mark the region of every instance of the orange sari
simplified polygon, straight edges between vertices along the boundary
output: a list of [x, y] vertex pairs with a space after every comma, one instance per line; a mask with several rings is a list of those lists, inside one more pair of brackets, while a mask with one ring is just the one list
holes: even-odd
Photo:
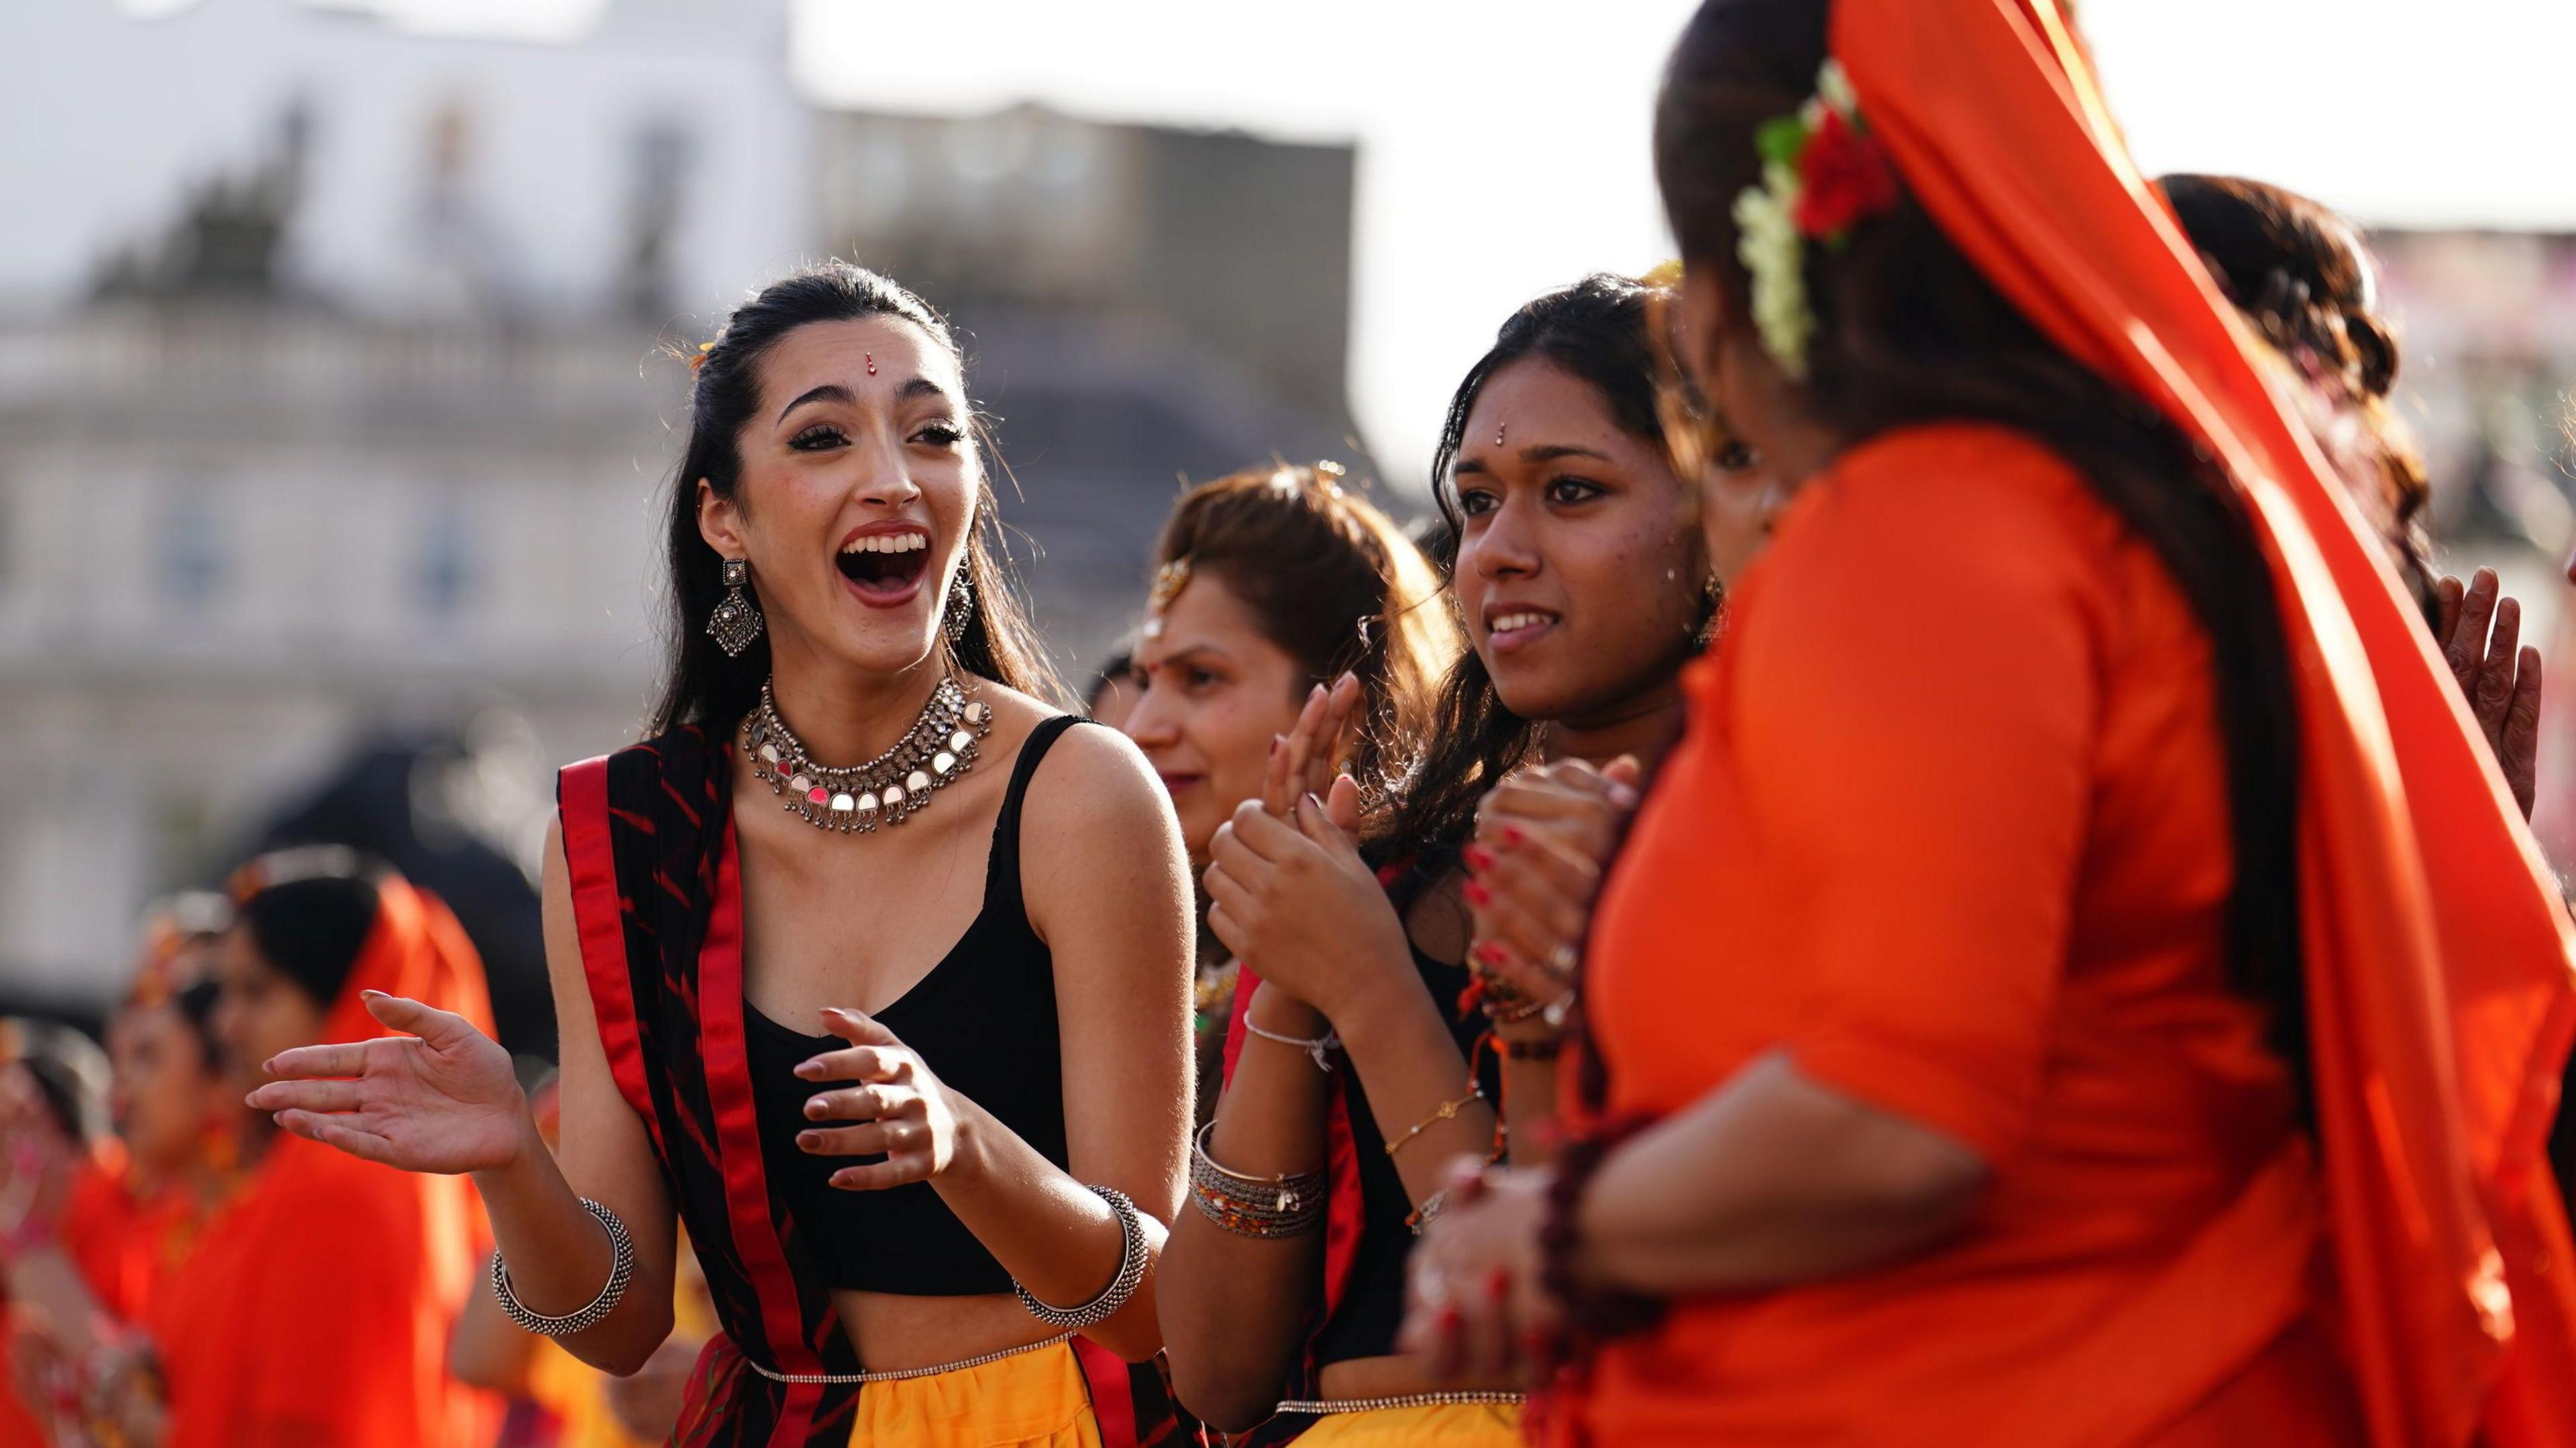
[[[488, 1234], [468, 1180], [414, 1174], [360, 1161], [299, 1137], [281, 1136], [273, 1143], [239, 1196], [214, 1213], [196, 1250], [161, 1292], [150, 1321], [169, 1389], [170, 1448], [279, 1448], [308, 1444], [345, 1448], [484, 1448], [499, 1427], [498, 1403], [451, 1381], [444, 1366], [449, 1335], [473, 1279]], [[358, 1001], [366, 988], [404, 995], [462, 1014], [488, 1032], [491, 1016], [478, 959], [452, 915], [438, 900], [398, 880], [387, 880], [376, 924], [319, 1038], [344, 1042], [387, 1034]]]
[[2243, 1005], [2216, 989], [2209, 915], [2228, 866], [2207, 810], [2217, 774], [2204, 663], [2157, 621], [2179, 605], [2132, 569], [2060, 466], [1995, 430], [1933, 430], [1857, 448], [1797, 503], [1738, 596], [1721, 656], [1694, 677], [1694, 720], [1601, 906], [1594, 1007], [1619, 1106], [1670, 1111], [1719, 1086], [1754, 1050], [1785, 1046], [1813, 1076], [1974, 1145], [1996, 1170], [1994, 1201], [1962, 1241], [1891, 1269], [1744, 1298], [1679, 1304], [1663, 1329], [1607, 1352], [1586, 1414], [1606, 1442], [2332, 1443], [2523, 1448], [2576, 1441], [2576, 1320], [2566, 1219], [2541, 1152], [2576, 1014], [2567, 913], [2448, 676], [2363, 521], [2255, 360], [2250, 339], [2130, 163], [2053, 0], [1836, 0], [1832, 48], [1910, 190], [1979, 270], [2067, 352], [2163, 411], [2242, 487], [2280, 599], [2301, 729], [2299, 848], [2317, 1159], [2278, 1117], [2278, 1080]]
[[[60, 1220], [61, 1245], [103, 1313], [120, 1322], [130, 1321], [148, 1302], [171, 1214], [135, 1194], [130, 1161], [122, 1144], [112, 1138], [101, 1143], [75, 1174]], [[0, 1332], [0, 1448], [42, 1448], [51, 1438], [39, 1427], [39, 1414], [18, 1400], [12, 1385], [9, 1333]]]

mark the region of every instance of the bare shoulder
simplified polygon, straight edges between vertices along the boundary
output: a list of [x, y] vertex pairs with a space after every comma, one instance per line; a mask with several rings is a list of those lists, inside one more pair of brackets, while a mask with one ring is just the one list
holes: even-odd
[[1025, 829], [1051, 839], [1055, 830], [1139, 832], [1149, 836], [1169, 831], [1177, 842], [1177, 823], [1173, 820], [1166, 792], [1136, 745], [1121, 732], [1101, 725], [1078, 724], [1063, 731], [1032, 775], [1024, 807]]

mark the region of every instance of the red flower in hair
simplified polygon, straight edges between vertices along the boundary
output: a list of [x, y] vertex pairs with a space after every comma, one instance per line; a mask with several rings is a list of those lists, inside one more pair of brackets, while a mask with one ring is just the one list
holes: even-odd
[[1828, 105], [1798, 156], [1800, 190], [1792, 217], [1801, 234], [1816, 240], [1834, 242], [1861, 220], [1892, 208], [1899, 197], [1896, 175], [1883, 148], [1847, 115]]

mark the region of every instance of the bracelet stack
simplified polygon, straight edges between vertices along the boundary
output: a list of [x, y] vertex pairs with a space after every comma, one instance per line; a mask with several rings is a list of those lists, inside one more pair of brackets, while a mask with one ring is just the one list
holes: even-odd
[[549, 1317], [526, 1309], [516, 1298], [503, 1256], [496, 1252], [492, 1258], [491, 1279], [496, 1299], [510, 1320], [528, 1333], [557, 1338], [573, 1335], [597, 1325], [615, 1310], [634, 1276], [637, 1260], [631, 1237], [615, 1213], [599, 1202], [584, 1197], [579, 1204], [605, 1228], [612, 1246], [612, 1265], [608, 1281], [591, 1303], [571, 1314]]
[[1327, 1202], [1326, 1179], [1323, 1170], [1264, 1177], [1235, 1172], [1213, 1161], [1205, 1145], [1215, 1123], [1211, 1121], [1194, 1138], [1190, 1167], [1191, 1197], [1199, 1212], [1220, 1229], [1237, 1236], [1268, 1239], [1293, 1238], [1317, 1229], [1321, 1225]]
[[1015, 1280], [1014, 1290], [1024, 1307], [1045, 1324], [1064, 1330], [1078, 1330], [1100, 1324], [1121, 1310], [1143, 1283], [1150, 1259], [1141, 1216], [1130, 1198], [1116, 1189], [1087, 1183], [1088, 1189], [1103, 1198], [1112, 1207], [1122, 1231], [1122, 1257], [1119, 1269], [1111, 1283], [1092, 1300], [1074, 1308], [1059, 1308], [1041, 1302]]

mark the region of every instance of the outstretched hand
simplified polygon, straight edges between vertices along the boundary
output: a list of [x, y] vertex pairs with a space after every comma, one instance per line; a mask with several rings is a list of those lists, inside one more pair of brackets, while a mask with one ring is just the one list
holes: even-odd
[[363, 1159], [417, 1172], [457, 1174], [509, 1167], [518, 1161], [537, 1137], [508, 1053], [461, 1016], [408, 999], [371, 991], [362, 1000], [376, 1020], [403, 1034], [360, 1042], [313, 1045], [284, 1052], [263, 1064], [273, 1080], [248, 1094], [249, 1106], [273, 1113], [280, 1128]]
[[1336, 778], [1345, 772], [1353, 740], [1352, 723], [1362, 692], [1355, 674], [1346, 672], [1329, 685], [1315, 685], [1290, 732], [1273, 740], [1264, 783], [1263, 808], [1276, 819], [1291, 820], [1300, 800], [1310, 796], [1320, 801], [1330, 798]]

